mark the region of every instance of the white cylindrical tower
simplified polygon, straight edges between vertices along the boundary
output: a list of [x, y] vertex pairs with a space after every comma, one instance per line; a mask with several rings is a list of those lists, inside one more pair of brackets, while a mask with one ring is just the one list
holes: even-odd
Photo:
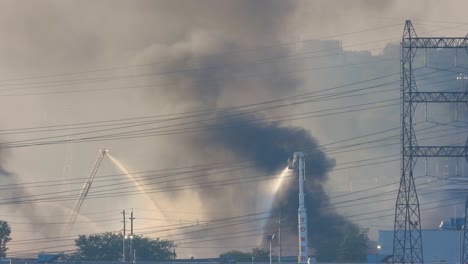
[[294, 152], [294, 163], [298, 173], [299, 189], [299, 197], [298, 220], [298, 235], [299, 245], [298, 264], [304, 264], [308, 262], [308, 242], [307, 221], [307, 217], [304, 199], [305, 166], [304, 153], [300, 152]]

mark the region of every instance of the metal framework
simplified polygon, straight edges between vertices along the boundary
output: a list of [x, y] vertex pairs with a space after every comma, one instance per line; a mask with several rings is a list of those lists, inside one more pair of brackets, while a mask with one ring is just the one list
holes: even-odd
[[76, 204], [72, 214], [67, 224], [66, 231], [68, 233], [76, 220], [82, 205], [91, 187], [98, 170], [103, 159], [106, 154], [107, 154], [108, 150], [106, 149], [101, 149], [100, 151], [99, 149], [99, 154], [91, 173], [88, 179], [84, 185], [79, 198]]
[[401, 147], [401, 175], [400, 186], [397, 197], [395, 209], [393, 253], [393, 263], [423, 263], [423, 253], [421, 229], [420, 206], [413, 175], [416, 163], [418, 157], [465, 157], [467, 150], [466, 146], [419, 146], [414, 128], [413, 118], [418, 103], [455, 103], [468, 102], [468, 93], [464, 92], [418, 92], [413, 71], [413, 62], [418, 49], [462, 48], [468, 49], [468, 38], [418, 38], [411, 21], [406, 20], [401, 45], [401, 120], [402, 124]]
[[468, 224], [468, 197], [466, 197], [465, 208], [465, 221], [463, 225], [463, 250], [461, 260], [462, 258], [461, 264], [468, 263], [468, 229], [466, 228]]
[[461, 264], [468, 263], [468, 231], [467, 227], [468, 223], [468, 197], [467, 197], [465, 205], [465, 213], [463, 231], [463, 241], [462, 250], [463, 248], [462, 256], [462, 260]]
[[408, 157], [410, 156], [415, 157], [464, 157], [467, 150], [467, 146], [414, 146], [411, 148], [405, 148], [403, 154]]
[[415, 103], [434, 103], [441, 102], [446, 103], [450, 102], [453, 103], [459, 103], [466, 102], [468, 99], [468, 95], [467, 93], [455, 92], [414, 92], [411, 94], [405, 94], [405, 100], [409, 101], [413, 101]]

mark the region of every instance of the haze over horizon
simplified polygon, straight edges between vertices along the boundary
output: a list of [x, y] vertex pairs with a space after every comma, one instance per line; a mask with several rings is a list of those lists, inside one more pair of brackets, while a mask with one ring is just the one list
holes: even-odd
[[[278, 193], [271, 191], [293, 151], [306, 151], [310, 214], [318, 238], [329, 232], [341, 233], [342, 226], [356, 226], [369, 229], [370, 238], [376, 241], [378, 230], [393, 230], [395, 198], [400, 176], [400, 44], [405, 20], [411, 19], [419, 36], [465, 36], [468, 31], [468, 20], [464, 11], [468, 6], [466, 1], [404, 0], [378, 1], [365, 0], [181, 1], [110, 1], [25, 0], [0, 2], [0, 126], [0, 206], [0, 219], [8, 221], [13, 229], [8, 255], [15, 257], [34, 256], [40, 251], [73, 252], [76, 235], [104, 232], [121, 232], [121, 210], [135, 211], [135, 233], [176, 241], [178, 258], [215, 257], [228, 250], [246, 251], [265, 246], [265, 234], [275, 232], [278, 210], [284, 208], [284, 254], [296, 255], [297, 191], [293, 176], [287, 176]], [[444, 73], [442, 83], [431, 82], [430, 75], [435, 67], [452, 68], [454, 53], [428, 52], [427, 61], [417, 58], [423, 89], [457, 89], [465, 85], [455, 78], [468, 64], [466, 53], [457, 53], [457, 69]], [[466, 143], [466, 130], [439, 124], [454, 120], [453, 109], [443, 107], [417, 113], [420, 128], [441, 137], [425, 140], [444, 144]], [[442, 219], [440, 212], [429, 209], [432, 203], [444, 206], [443, 215], [463, 216], [460, 205], [436, 201], [454, 198], [452, 193], [431, 194], [424, 185], [420, 191], [423, 228], [436, 228]], [[73, 228], [67, 234], [64, 229], [101, 148], [107, 148], [120, 166], [104, 158]], [[463, 176], [467, 164], [460, 158], [460, 170], [447, 172], [433, 164], [426, 171], [422, 159], [418, 168], [418, 184], [439, 187], [437, 177], [449, 173]], [[347, 201], [362, 197], [360, 190], [368, 190], [367, 194], [380, 199], [351, 206]], [[448, 132], [436, 132], [441, 128], [450, 129], [454, 136], [444, 137]], [[220, 218], [231, 226], [220, 227]]]

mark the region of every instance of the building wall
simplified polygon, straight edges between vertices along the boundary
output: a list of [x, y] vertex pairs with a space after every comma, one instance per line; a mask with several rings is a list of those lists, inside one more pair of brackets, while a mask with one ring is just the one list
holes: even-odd
[[[463, 236], [463, 230], [440, 230], [436, 229], [434, 230], [422, 230], [423, 250], [423, 254], [424, 262], [428, 263], [429, 262], [459, 262], [461, 253], [461, 243]], [[381, 230], [379, 233], [379, 243], [381, 247], [379, 254], [382, 255], [393, 255], [393, 231]]]

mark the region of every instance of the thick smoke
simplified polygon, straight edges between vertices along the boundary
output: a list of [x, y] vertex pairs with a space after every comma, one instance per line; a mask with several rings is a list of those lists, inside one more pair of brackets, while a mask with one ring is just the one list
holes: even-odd
[[[330, 160], [318, 147], [316, 140], [304, 128], [283, 126], [275, 123], [263, 123], [261, 119], [249, 116], [231, 118], [222, 117], [217, 119], [216, 124], [209, 132], [203, 135], [199, 145], [209, 145], [223, 148], [227, 151], [232, 152], [239, 161], [251, 161], [256, 164], [258, 170], [272, 174], [284, 168], [287, 159], [296, 151], [302, 151], [306, 153], [306, 205], [309, 224], [309, 234], [311, 238], [311, 246], [315, 248], [327, 247], [336, 248], [340, 241], [351, 228], [357, 228], [353, 224], [335, 212], [330, 207], [328, 196], [324, 190], [323, 185], [327, 179], [327, 173], [334, 165], [334, 160]], [[272, 210], [272, 216], [275, 220], [281, 210], [284, 231], [282, 240], [285, 244], [294, 245], [297, 240], [297, 225], [298, 189], [297, 178], [289, 178], [283, 185], [279, 194], [275, 199]], [[203, 194], [205, 200], [216, 200], [216, 193], [207, 192]], [[274, 230], [277, 224], [271, 221], [268, 226], [267, 230]], [[295, 249], [285, 249], [284, 253], [295, 254]], [[219, 203], [219, 207], [224, 206]]]
[[223, 116], [216, 119], [215, 125], [206, 133], [201, 137], [205, 138], [200, 143], [217, 146], [221, 146], [228, 151], [234, 153], [239, 160], [251, 161], [258, 165], [261, 169], [269, 173], [273, 173], [283, 168], [286, 161], [291, 156], [294, 151], [303, 151], [308, 153], [308, 163], [310, 175], [322, 181], [326, 179], [326, 172], [330, 167], [330, 163], [327, 159], [324, 153], [318, 150], [316, 141], [306, 130], [302, 128], [282, 126], [276, 123], [264, 122], [261, 118], [257, 118], [249, 116]]
[[[418, 25], [417, 32], [432, 30], [450, 15], [453, 22], [464, 22], [466, 2], [462, 1], [449, 5], [435, 1], [352, 1], [322, 0], [318, 1], [256, 0], [225, 1], [211, 0], [189, 1], [57, 1], [39, 1], [4, 1], [0, 3], [2, 40], [0, 44], [1, 78], [6, 79], [92, 71], [86, 74], [28, 80], [32, 82], [45, 82], [61, 80], [108, 78], [114, 76], [142, 75], [146, 77], [69, 86], [43, 87], [37, 92], [128, 87], [150, 85], [152, 90], [134, 89], [112, 90], [88, 93], [47, 94], [34, 96], [2, 97], [2, 124], [7, 128], [43, 126], [115, 119], [227, 107], [259, 102], [359, 81], [400, 71], [398, 46], [390, 46], [377, 57], [368, 52], [350, 52], [348, 48], [380, 54], [375, 48], [386, 46], [391, 38], [396, 44], [401, 36], [403, 21], [409, 18], [428, 25]], [[350, 191], [399, 181], [398, 163], [384, 164], [330, 173], [328, 180], [329, 160], [317, 150], [315, 141], [301, 127], [313, 129], [313, 134], [322, 144], [399, 126], [399, 107], [387, 108], [321, 119], [317, 122], [311, 119], [275, 124], [261, 123], [272, 116], [344, 105], [399, 97], [397, 86], [394, 94], [366, 95], [339, 102], [332, 101], [266, 111], [259, 115], [228, 119], [220, 118], [210, 123], [213, 128], [205, 135], [161, 137], [77, 144], [74, 150], [73, 177], [86, 177], [95, 158], [94, 153], [105, 144], [134, 171], [235, 161], [252, 161], [262, 166], [255, 168], [222, 174], [223, 180], [278, 172], [293, 151], [306, 151], [316, 158], [308, 161], [308, 205], [312, 243], [327, 241], [321, 234], [329, 231], [330, 237], [341, 232], [336, 226], [345, 221], [334, 213], [326, 210], [329, 201], [324, 190], [335, 192]], [[168, 211], [192, 211], [199, 201], [206, 212], [221, 211], [218, 215], [206, 213], [201, 220], [239, 215], [254, 210], [262, 194], [253, 182], [236, 188], [215, 188], [167, 195], [155, 194], [155, 199], [165, 204]], [[9, 183], [62, 179], [63, 145], [13, 149], [12, 159], [8, 166], [22, 180], [16, 180], [14, 175], [3, 178]], [[290, 233], [296, 233], [296, 182], [291, 178], [286, 192], [275, 202], [275, 209], [283, 208]], [[339, 163], [398, 153], [397, 143], [394, 148], [377, 149], [333, 154]], [[139, 204], [136, 198], [123, 197], [117, 204], [113, 199], [97, 200], [87, 204], [89, 211], [101, 211], [103, 207], [118, 211]], [[35, 204], [41, 214], [59, 215], [70, 214], [59, 207], [73, 207], [73, 202]], [[85, 223], [77, 232], [109, 231], [121, 229], [119, 221], [105, 222], [95, 230]], [[365, 208], [351, 207], [348, 211], [370, 212], [394, 207], [394, 199], [386, 203], [370, 204]], [[357, 222], [367, 224], [391, 226], [393, 217]], [[44, 134], [8, 135], [10, 141], [40, 136]], [[201, 252], [198, 248], [193, 256], [213, 256], [223, 249]], [[326, 36], [342, 40], [344, 49], [339, 49], [342, 43], [333, 40], [300, 42], [305, 39], [322, 39]], [[344, 64], [381, 59], [378, 63], [339, 67]], [[34, 233], [14, 233], [14, 239], [31, 239]], [[33, 194], [57, 191], [50, 188], [30, 189]], [[117, 172], [104, 164], [102, 170], [104, 174]], [[179, 256], [190, 256], [187, 249], [179, 247]], [[29, 231], [35, 231], [47, 225], [32, 225]], [[222, 178], [209, 175], [203, 182]], [[397, 190], [398, 186], [391, 185], [385, 191]], [[225, 243], [225, 247], [236, 246], [230, 241]], [[328, 52], [316, 52], [331, 48], [335, 50]], [[32, 218], [31, 222], [48, 222]], [[219, 125], [233, 128], [220, 130]], [[25, 196], [17, 191], [14, 197]], [[118, 217], [111, 213], [104, 218]], [[296, 245], [295, 239], [291, 237], [291, 245]], [[119, 66], [140, 65], [136, 68]], [[54, 216], [47, 221], [57, 222]], [[326, 54], [339, 52], [340, 56]], [[194, 179], [193, 184], [203, 184]], [[57, 233], [50, 229], [50, 236]], [[241, 139], [236, 133], [244, 133]], [[104, 68], [115, 70], [98, 71]], [[36, 234], [39, 239], [45, 234]]]
[[[317, 142], [308, 131], [300, 127], [291, 127], [286, 124], [272, 123], [267, 118], [276, 114], [293, 114], [287, 107], [254, 114], [245, 112], [225, 111], [214, 117], [208, 117], [208, 129], [189, 137], [184, 149], [188, 156], [200, 163], [221, 162], [225, 160], [232, 160], [238, 162], [252, 162], [256, 167], [242, 172], [223, 173], [222, 178], [227, 180], [256, 175], [260, 176], [273, 175], [284, 168], [287, 160], [295, 150], [307, 152], [307, 195], [306, 203], [309, 218], [312, 246], [316, 248], [323, 247], [335, 248], [339, 242], [350, 228], [355, 226], [329, 208], [329, 201], [323, 185], [327, 180], [327, 171], [333, 167], [334, 161], [328, 159], [324, 153], [319, 150]], [[165, 81], [178, 83], [177, 87], [166, 88], [164, 95], [171, 100], [175, 100], [191, 109], [204, 109], [212, 107], [226, 107], [249, 103], [284, 96], [297, 89], [301, 82], [300, 78], [292, 74], [284, 73], [292, 70], [286, 65], [268, 65], [259, 69], [251, 66], [252, 59], [246, 55], [233, 52], [229, 48], [240, 44], [220, 44], [215, 41], [209, 45], [190, 50], [185, 49], [176, 54], [169, 52], [165, 54], [172, 54], [173, 60], [165, 65], [164, 70], [169, 71], [183, 67], [182, 62], [190, 61], [198, 67], [181, 75], [168, 77]], [[255, 212], [258, 207], [255, 201], [259, 199], [257, 185], [243, 183], [241, 186], [215, 187], [196, 194], [200, 199], [208, 218], [216, 218], [211, 212], [225, 211], [224, 216], [235, 216], [247, 212]], [[288, 180], [282, 187], [281, 197], [274, 202], [272, 218], [282, 211], [285, 231], [283, 235], [284, 244], [294, 245], [297, 240], [297, 228], [298, 188], [293, 178]], [[210, 180], [219, 180], [219, 175], [191, 179], [194, 184], [203, 184]], [[289, 51], [285, 49], [276, 49], [276, 54], [287, 56]], [[276, 227], [270, 220], [265, 228], [270, 232]], [[235, 234], [239, 227], [223, 228]], [[294, 248], [284, 251], [285, 254], [296, 255]], [[206, 56], [207, 49], [213, 49], [215, 54]], [[252, 79], [247, 73], [258, 75]], [[209, 235], [220, 234], [212, 231]], [[197, 54], [205, 54], [201, 59]]]
[[[22, 201], [26, 198], [18, 198], [21, 197], [30, 197], [30, 192], [24, 187], [22, 185], [17, 175], [9, 171], [4, 167], [0, 165], [0, 181], [1, 188], [0, 200], [5, 204], [1, 207], [7, 208], [9, 212], [17, 213], [24, 216], [29, 217], [33, 215], [37, 215], [38, 211], [34, 204], [23, 204]], [[47, 229], [43, 226], [35, 225], [38, 231], [41, 231]], [[5, 160], [5, 150], [0, 150], [2, 160]], [[13, 205], [11, 206], [5, 206], [7, 205]], [[12, 229], [14, 233], [14, 228], [12, 228]]]
[[[422, 224], [424, 228], [435, 228], [443, 221], [447, 221], [451, 218], [463, 219], [465, 212], [465, 205], [467, 189], [465, 182], [467, 161], [464, 157], [458, 158], [420, 158], [417, 164], [417, 175], [421, 176], [415, 180], [419, 183], [418, 192], [423, 210], [434, 208], [423, 213]], [[465, 146], [466, 142], [466, 122], [468, 118], [468, 109], [465, 104], [434, 104], [427, 106], [418, 106], [414, 122], [428, 121], [428, 125], [437, 126], [434, 130], [444, 131], [437, 136], [427, 136], [421, 128], [417, 129], [418, 144], [423, 145]], [[467, 82], [459, 78], [465, 74], [465, 70], [468, 64], [468, 57], [466, 53], [462, 53], [447, 49], [442, 49], [426, 54], [422, 51], [418, 51], [416, 58], [422, 61], [424, 56], [427, 67], [418, 71], [421, 74], [429, 72], [435, 68], [439, 69], [443, 72], [448, 72], [447, 76], [441, 75], [435, 80], [420, 80], [416, 83], [419, 91], [444, 91], [465, 92], [467, 88]]]
[[[153, 95], [157, 100], [163, 99], [178, 102], [178, 109], [199, 110], [214, 108], [225, 108], [283, 97], [295, 91], [302, 83], [302, 79], [293, 71], [301, 69], [302, 65], [292, 67], [290, 63], [266, 63], [270, 57], [288, 57], [293, 52], [287, 47], [276, 46], [259, 53], [249, 46], [261, 45], [275, 37], [277, 42], [281, 41], [279, 37], [284, 30], [278, 21], [286, 18], [290, 9], [283, 6], [282, 1], [267, 3], [267, 13], [262, 6], [254, 16], [263, 18], [267, 21], [273, 18], [272, 13], [282, 13], [274, 19], [275, 23], [268, 24], [255, 20], [244, 25], [239, 21], [242, 31], [234, 37], [212, 31], [190, 32], [184, 39], [169, 45], [154, 45], [139, 55], [146, 62], [165, 60], [164, 64], [156, 64], [155, 71], [172, 73], [162, 78], [164, 83], [170, 84]], [[269, 118], [277, 114], [292, 114], [290, 106], [257, 113], [225, 111], [217, 115], [201, 118], [210, 120], [199, 123], [209, 127], [200, 133], [187, 137], [184, 141], [184, 153], [197, 163], [214, 163], [229, 160], [236, 162], [252, 162], [256, 167], [244, 170], [192, 179], [192, 183], [201, 185], [221, 178], [225, 180], [241, 179], [247, 176], [257, 176], [273, 175], [284, 169], [287, 160], [295, 150], [307, 152], [307, 203], [310, 222], [310, 233], [316, 238], [312, 246], [316, 247], [327, 244], [328, 238], [339, 239], [343, 236], [344, 227], [352, 224], [327, 208], [328, 198], [323, 186], [327, 179], [327, 171], [332, 168], [334, 162], [328, 159], [325, 154], [318, 149], [318, 144], [308, 131], [300, 127], [291, 127], [286, 124], [268, 122]], [[244, 183], [239, 186], [215, 187], [196, 193], [203, 205], [203, 209], [209, 218], [217, 218], [209, 212], [223, 211], [225, 217], [234, 216], [247, 212], [255, 212], [259, 207], [257, 203], [260, 183]], [[294, 244], [297, 227], [297, 187], [291, 179], [284, 184], [281, 198], [274, 202], [273, 211], [277, 214], [279, 209], [283, 209], [285, 234], [283, 239]], [[242, 13], [258, 9], [258, 2], [244, 2], [236, 7]], [[235, 227], [223, 228], [222, 232], [245, 230], [247, 227]], [[222, 234], [211, 230], [210, 235]], [[273, 229], [269, 222], [265, 229]], [[290, 250], [288, 254], [295, 255], [294, 250]], [[248, 52], [238, 52], [239, 48]], [[169, 187], [178, 183], [168, 183]], [[201, 235], [197, 232], [193, 237]]]

